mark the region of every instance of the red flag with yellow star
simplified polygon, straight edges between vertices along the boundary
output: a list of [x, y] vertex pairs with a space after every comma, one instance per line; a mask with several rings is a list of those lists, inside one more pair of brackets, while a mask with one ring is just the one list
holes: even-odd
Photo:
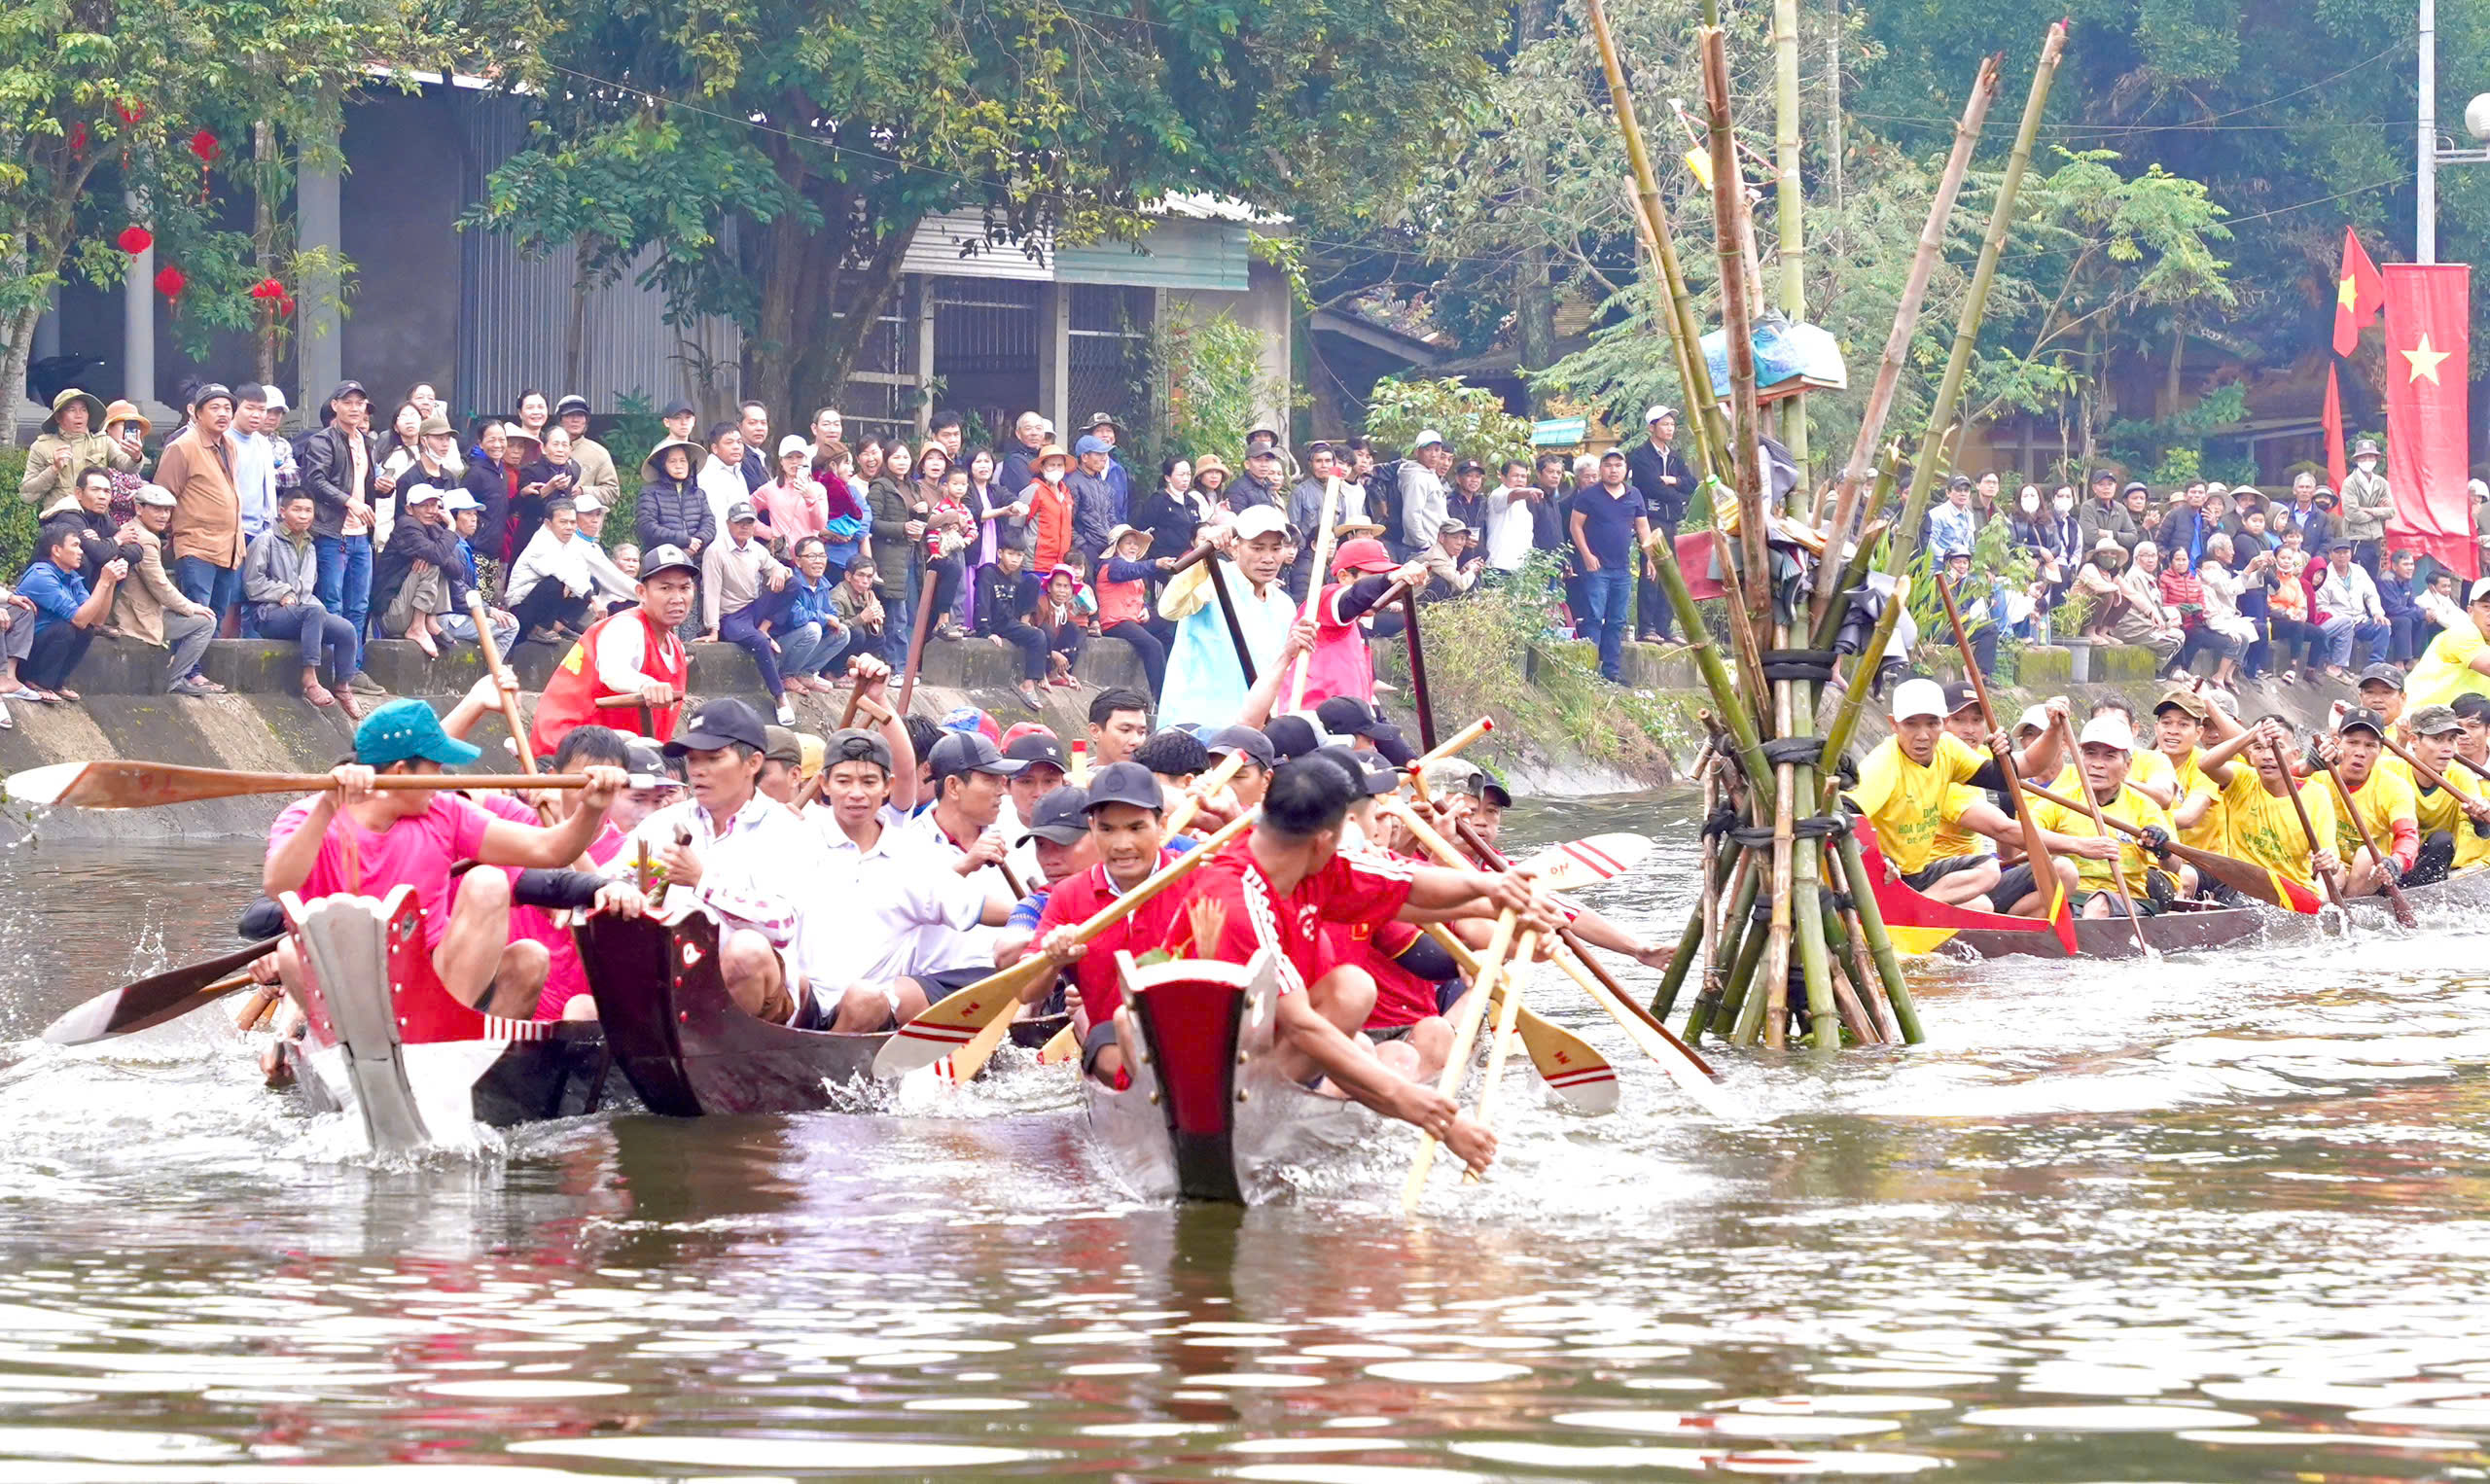
[[2387, 528], [2390, 547], [2429, 554], [2469, 580], [2478, 576], [2467, 488], [2469, 454], [2467, 378], [2469, 360], [2469, 265], [2393, 265], [2384, 276], [2388, 430], [2387, 476], [2395, 507]]
[[2358, 240], [2356, 233], [2347, 226], [2342, 265], [2337, 283], [2337, 305], [2331, 341], [2336, 355], [2351, 355], [2361, 333], [2375, 319], [2385, 300], [2384, 287], [2378, 270]]

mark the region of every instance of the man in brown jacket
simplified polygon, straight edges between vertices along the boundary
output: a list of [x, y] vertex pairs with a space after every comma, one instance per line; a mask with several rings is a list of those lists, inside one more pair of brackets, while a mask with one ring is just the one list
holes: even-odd
[[241, 602], [241, 571], [246, 548], [241, 529], [240, 505], [234, 477], [236, 450], [228, 433], [236, 404], [229, 387], [211, 382], [196, 388], [191, 406], [192, 426], [164, 446], [159, 465], [157, 481], [176, 499], [169, 529], [174, 581], [186, 598], [221, 617]]
[[161, 555], [163, 534], [175, 518], [177, 498], [162, 485], [143, 484], [136, 496], [136, 514], [116, 533], [119, 542], [141, 551], [128, 580], [116, 585], [108, 630], [171, 652], [168, 689], [172, 694], [196, 696], [217, 693], [226, 689], [206, 679], [198, 668], [219, 623], [215, 612], [184, 595], [165, 571]]

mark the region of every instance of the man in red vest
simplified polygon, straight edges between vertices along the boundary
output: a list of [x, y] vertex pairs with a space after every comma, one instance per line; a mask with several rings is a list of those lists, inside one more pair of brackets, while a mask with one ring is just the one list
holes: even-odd
[[[683, 549], [662, 544], [644, 553], [637, 584], [638, 606], [615, 613], [589, 626], [559, 663], [541, 694], [530, 730], [531, 746], [538, 756], [551, 756], [568, 730], [584, 724], [601, 724], [664, 742], [671, 739], [688, 684], [688, 652], [675, 631], [689, 617], [694, 598], [697, 568]], [[632, 697], [633, 706], [600, 707], [601, 699]]]

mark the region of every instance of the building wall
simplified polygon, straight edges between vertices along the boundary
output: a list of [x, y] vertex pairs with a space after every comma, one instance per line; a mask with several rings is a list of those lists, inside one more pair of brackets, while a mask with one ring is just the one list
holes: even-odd
[[[460, 234], [453, 225], [480, 181], [461, 138], [458, 111], [474, 103], [474, 95], [432, 87], [415, 95], [381, 91], [347, 112], [342, 145], [349, 168], [340, 182], [341, 249], [356, 270], [339, 341], [343, 374], [365, 383], [374, 404], [374, 423], [383, 425], [414, 382], [427, 382], [464, 411], [453, 383], [460, 331]], [[326, 398], [329, 387], [305, 387], [305, 398]]]
[[1251, 265], [1248, 289], [1240, 293], [1188, 289], [1167, 291], [1168, 306], [1187, 305], [1206, 319], [1224, 311], [1261, 335], [1263, 369], [1266, 389], [1258, 411], [1261, 420], [1285, 433], [1290, 429], [1288, 401], [1293, 383], [1293, 300], [1285, 272], [1259, 260]]

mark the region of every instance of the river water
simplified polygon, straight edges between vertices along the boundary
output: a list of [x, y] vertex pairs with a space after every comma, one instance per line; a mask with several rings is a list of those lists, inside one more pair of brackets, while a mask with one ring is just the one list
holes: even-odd
[[[60, 1007], [162, 964], [223, 951], [257, 862], [244, 848], [0, 854], [0, 1480], [322, 1484], [424, 1464], [442, 1480], [1108, 1477], [1384, 1484], [1761, 1473], [1902, 1474], [1947, 1469], [1962, 1480], [2481, 1478], [2490, 1463], [2490, 1159], [2480, 1064], [2490, 1060], [2490, 936], [2465, 922], [2321, 949], [2237, 951], [2158, 965], [1931, 967], [1917, 975], [1930, 1045], [1812, 1062], [1717, 1055], [1752, 1122], [1706, 1121], [1549, 970], [1530, 981], [1535, 1005], [1584, 1033], [1621, 1068], [1621, 1112], [1590, 1120], [1520, 1096], [1494, 1177], [1465, 1189], [1441, 1174], [1419, 1219], [1397, 1210], [1410, 1143], [1396, 1130], [1273, 1208], [1165, 1210], [1124, 1200], [1091, 1157], [1068, 1080], [1025, 1064], [921, 1116], [677, 1121], [611, 1114], [515, 1132], [487, 1156], [383, 1169], [344, 1154], [340, 1129], [258, 1087], [245, 1051], [213, 1013], [80, 1052], [29, 1040]], [[1686, 840], [1685, 800], [1526, 805], [1508, 833], [1520, 844], [1625, 828]], [[1626, 921], [1682, 923], [1692, 860], [1672, 842], [1594, 901]]]

